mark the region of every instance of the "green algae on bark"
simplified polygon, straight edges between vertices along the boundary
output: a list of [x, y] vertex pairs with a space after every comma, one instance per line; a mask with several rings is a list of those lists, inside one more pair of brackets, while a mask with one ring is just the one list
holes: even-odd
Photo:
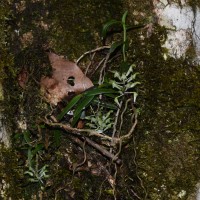
[[101, 30], [104, 23], [113, 18], [120, 18], [123, 12], [121, 5], [122, 5], [121, 0], [114, 1], [110, 1], [102, 0], [104, 1], [92, 0], [87, 0], [83, 2], [79, 0], [75, 1], [72, 0], [68, 1], [61, 0], [52, 2], [49, 12], [49, 21], [51, 21], [50, 32], [51, 37], [50, 39], [56, 51], [69, 57], [74, 59], [89, 50], [95, 48], [100, 45], [102, 45], [101, 40]]
[[20, 169], [18, 161], [16, 154], [13, 150], [6, 147], [2, 144], [0, 144], [0, 192], [0, 197], [3, 199], [21, 199], [23, 196], [21, 192], [22, 192], [22, 188], [21, 181], [23, 177], [23, 171]]
[[199, 179], [200, 173], [198, 166], [199, 153], [198, 155], [199, 144], [195, 141], [199, 141], [199, 124], [198, 117], [200, 114], [199, 109], [200, 103], [199, 96], [200, 94], [199, 67], [190, 64], [186, 61], [180, 59], [176, 60], [171, 58], [164, 60], [160, 43], [158, 39], [159, 35], [153, 34], [151, 38], [142, 47], [139, 43], [137, 47], [140, 51], [135, 58], [139, 61], [143, 60], [143, 64], [140, 69], [141, 73], [142, 86], [139, 98], [141, 101], [141, 111], [140, 122], [136, 139], [137, 143], [137, 161], [138, 168], [144, 169], [139, 172], [148, 193], [148, 199], [179, 199], [180, 192], [185, 192], [183, 199], [187, 199], [194, 190], [195, 186]]
[[[118, 170], [116, 191], [119, 199], [137, 199], [136, 194], [143, 199], [178, 199], [181, 192], [186, 191], [184, 199], [193, 191], [193, 187], [199, 179], [198, 161], [199, 157], [199, 132], [200, 128], [198, 120], [200, 102], [199, 98], [200, 92], [199, 66], [193, 66], [182, 60], [163, 59], [163, 50], [160, 45], [166, 37], [166, 33], [163, 27], [156, 26], [151, 38], [141, 40], [141, 36], [145, 34], [144, 30], [128, 34], [131, 44], [128, 53], [129, 58], [138, 65], [142, 85], [139, 92], [139, 102], [137, 106], [141, 107], [140, 120], [135, 140], [126, 146], [122, 151], [123, 164]], [[104, 1], [88, 1], [83, 2], [79, 1], [50, 1], [47, 5], [26, 1], [28, 8], [16, 15], [16, 25], [23, 34], [31, 31], [33, 35], [33, 41], [17, 48], [12, 47], [12, 51], [15, 55], [15, 65], [18, 71], [28, 65], [28, 69], [37, 77], [36, 83], [42, 75], [38, 66], [45, 62], [39, 62], [45, 58], [41, 49], [46, 43], [57, 52], [66, 55], [71, 59], [75, 59], [86, 51], [100, 45], [100, 31], [103, 24], [113, 18], [120, 18], [123, 12], [121, 8], [122, 2]], [[46, 152], [46, 162], [51, 164], [54, 184], [50, 182], [44, 193], [44, 199], [54, 198], [56, 193], [58, 198], [71, 197], [89, 199], [95, 198], [102, 191], [101, 199], [112, 199], [108, 190], [108, 184], [103, 185], [103, 177], [96, 177], [87, 172], [80, 172], [73, 177], [72, 171], [68, 170], [67, 162], [69, 158], [66, 154], [66, 148], [70, 148], [70, 141], [65, 141], [59, 150], [50, 147]], [[130, 12], [129, 20], [145, 21], [145, 17], [151, 15], [152, 9], [150, 1], [143, 2], [139, 1], [129, 1], [126, 5]], [[39, 98], [33, 100], [32, 96], [37, 95], [38, 90], [30, 89], [35, 86], [33, 79], [29, 84], [22, 103], [27, 115], [34, 124], [39, 112], [34, 112], [36, 104], [39, 104]], [[28, 199], [33, 194], [40, 190], [40, 187], [29, 185], [24, 192], [24, 197]], [[16, 82], [8, 92], [12, 94], [25, 94], [16, 86]], [[41, 14], [45, 23], [49, 24], [49, 29], [38, 28]], [[72, 155], [74, 163], [78, 161], [80, 151], [75, 148], [78, 153]], [[12, 95], [10, 103], [14, 105], [19, 96]], [[46, 134], [51, 136], [51, 131], [47, 129], [42, 134], [42, 138]], [[14, 76], [12, 81], [8, 79], [7, 87], [14, 82]], [[32, 128], [33, 136], [37, 134], [36, 130]], [[28, 15], [29, 11], [33, 11], [30, 19]], [[14, 170], [17, 166], [6, 166]], [[15, 113], [13, 107], [10, 112]], [[19, 176], [13, 172], [13, 176]], [[98, 187], [102, 184], [102, 190]], [[16, 188], [17, 192], [22, 189]]]

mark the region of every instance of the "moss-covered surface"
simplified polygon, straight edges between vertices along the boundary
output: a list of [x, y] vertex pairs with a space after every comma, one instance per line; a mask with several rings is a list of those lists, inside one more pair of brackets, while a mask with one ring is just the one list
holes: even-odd
[[0, 75], [1, 73], [0, 81], [2, 84], [2, 79], [6, 77], [6, 74], [3, 72], [7, 69], [13, 70], [9, 67], [11, 66], [13, 62], [13, 58], [10, 53], [8, 49], [9, 45], [8, 37], [10, 29], [8, 28], [7, 23], [10, 17], [11, 11], [9, 6], [8, 3], [5, 2], [1, 7], [0, 10], [0, 57], [1, 55], [0, 64]]
[[4, 146], [5, 145], [0, 144], [0, 183], [1, 199], [10, 199], [8, 198], [15, 199], [20, 199], [23, 197], [21, 188], [22, 188], [21, 180], [22, 180], [23, 175], [23, 171], [22, 171], [17, 158], [18, 157], [16, 153]]
[[[140, 97], [143, 99], [141, 117], [141, 123], [138, 132], [138, 165], [145, 170], [140, 174], [144, 178], [147, 191], [149, 191], [149, 199], [178, 199], [178, 195], [183, 190], [187, 192], [183, 199], [187, 199], [188, 195], [192, 191], [195, 184], [199, 179], [200, 172], [198, 168], [198, 162], [199, 156], [198, 152], [199, 146], [199, 123], [198, 118], [199, 114], [199, 71], [198, 66], [193, 66], [181, 60], [177, 61], [171, 59], [164, 61], [161, 54], [159, 46], [155, 47], [156, 42], [151, 45], [152, 37], [148, 47], [145, 46], [145, 50], [150, 50], [150, 55], [145, 55], [145, 58], [141, 75], [144, 84], [144, 88], [141, 92], [144, 94]], [[140, 56], [143, 54], [140, 51]]]
[[[45, 53], [46, 49], [52, 49], [59, 54], [63, 54], [71, 59], [76, 59], [86, 51], [101, 45], [100, 34], [103, 23], [113, 18], [120, 19], [125, 9], [129, 9], [129, 22], [147, 22], [152, 15], [152, 5], [149, 0], [141, 4], [141, 1], [129, 1], [125, 2], [89, 0], [83, 2], [74, 0], [66, 1], [53, 0], [48, 2], [42, 1], [15, 1], [5, 4], [5, 9], [0, 10], [1, 19], [4, 23], [0, 28], [0, 32], [4, 38], [1, 42], [1, 57], [0, 70], [4, 70], [0, 78], [4, 80], [4, 91], [5, 95], [4, 110], [14, 134], [13, 146], [18, 153], [2, 148], [0, 152], [0, 163], [1, 181], [5, 179], [12, 189], [6, 192], [14, 199], [40, 199], [90, 199], [114, 199], [110, 185], [105, 179], [107, 170], [112, 173], [116, 171], [113, 165], [108, 165], [107, 160], [90, 148], [85, 148], [88, 155], [88, 162], [92, 163], [93, 168], [89, 170], [87, 162], [78, 172], [73, 174], [77, 164], [82, 162], [84, 158], [83, 146], [78, 147], [67, 134], [35, 125], [39, 117], [45, 115], [48, 107], [40, 98], [38, 82], [43, 74], [51, 73], [48, 69], [49, 64]], [[165, 38], [166, 34], [165, 30], [155, 24], [151, 37], [141, 41], [142, 35], [146, 36], [146, 32], [137, 30], [128, 33], [130, 44], [128, 59], [137, 64], [140, 77], [141, 84], [137, 106], [141, 109], [137, 131], [133, 140], [122, 149], [121, 156], [123, 163], [117, 170], [116, 195], [118, 199], [145, 199], [178, 200], [181, 193], [187, 192], [181, 199], [187, 199], [194, 190], [200, 176], [199, 163], [199, 135], [200, 81], [199, 67], [190, 65], [185, 60], [163, 59], [164, 50], [160, 44]], [[43, 191], [39, 183], [28, 183], [28, 176], [24, 176], [22, 172], [27, 171], [27, 152], [30, 147], [24, 139], [24, 133], [19, 133], [16, 129], [16, 119], [22, 119], [25, 117], [31, 134], [32, 150], [40, 143], [44, 145], [40, 153], [39, 162], [41, 168], [45, 163], [49, 165], [50, 178], [46, 180]], [[17, 74], [23, 69], [27, 69], [30, 75], [25, 91], [17, 85]], [[9, 20], [4, 19], [8, 14]], [[9, 158], [10, 163], [4, 158]], [[5, 46], [5, 41], [9, 42]]]

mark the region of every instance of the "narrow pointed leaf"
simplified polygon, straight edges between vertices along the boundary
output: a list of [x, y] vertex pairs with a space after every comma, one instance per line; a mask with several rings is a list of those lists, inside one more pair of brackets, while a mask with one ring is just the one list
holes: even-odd
[[136, 25], [126, 26], [126, 30], [129, 31], [136, 29], [140, 29], [145, 27], [147, 25], [143, 24], [140, 24]]
[[120, 97], [116, 97], [114, 100], [115, 104], [116, 103], [119, 107], [120, 105], [118, 98]]
[[32, 162], [32, 157], [33, 159], [31, 148], [29, 148], [28, 151], [28, 162], [29, 168], [31, 166]]
[[135, 104], [138, 94], [137, 92], [133, 92], [133, 100]]
[[72, 124], [72, 126], [74, 126], [80, 117], [82, 110], [88, 106], [92, 100], [93, 100], [94, 96], [87, 96], [85, 97], [84, 97], [80, 103], [78, 105], [74, 112], [74, 118]]
[[116, 49], [123, 45], [123, 42], [121, 41], [116, 41], [118, 42], [114, 42], [111, 46], [110, 50], [109, 51], [110, 54], [116, 51]]
[[126, 74], [126, 78], [127, 77], [133, 72], [133, 65], [131, 65], [128, 70]]
[[29, 178], [29, 181], [32, 182], [39, 182], [39, 180], [33, 178]]
[[85, 93], [86, 96], [93, 96], [101, 94], [105, 94], [110, 93], [111, 94], [116, 93], [118, 92], [112, 89], [106, 88], [95, 88], [91, 90], [89, 90], [86, 92]]
[[102, 37], [105, 38], [108, 32], [109, 28], [113, 26], [114, 25], [119, 24], [122, 22], [115, 20], [111, 20], [105, 24], [104, 25], [102, 31]]
[[80, 95], [75, 96], [68, 104], [57, 117], [57, 120], [60, 121], [64, 116], [66, 114], [72, 109], [74, 105], [76, 105], [79, 100], [80, 100], [83, 95], [82, 94], [78, 94]]
[[[118, 109], [117, 108], [116, 105], [115, 105], [112, 103], [104, 102], [100, 102], [100, 105], [103, 107], [108, 108], [114, 110]], [[97, 105], [99, 102], [100, 101], [94, 100], [92, 101]], [[113, 95], [111, 97], [113, 98], [117, 97]], [[108, 94], [104, 95], [107, 96], [107, 95]], [[109, 97], [110, 97], [110, 96], [109, 95]]]
[[[116, 96], [116, 95], [109, 93], [104, 93], [104, 95], [108, 97], [115, 98]], [[117, 91], [116, 93], [118, 93]]]
[[25, 171], [24, 174], [28, 174], [30, 176], [34, 176], [34, 174], [30, 171]]
[[137, 75], [139, 75], [138, 71], [137, 73], [135, 73], [132, 75], [131, 76], [128, 80], [128, 81], [132, 81], [132, 80], [136, 79]]
[[32, 157], [33, 157], [40, 151], [44, 148], [44, 145], [41, 143], [39, 143], [39, 145], [38, 143], [32, 151]]
[[126, 89], [133, 88], [137, 85], [142, 83], [138, 82], [135, 82], [131, 84], [130, 84], [128, 88]]
[[80, 113], [75, 116], [74, 117], [72, 122], [72, 126], [73, 128], [79, 119], [80, 119], [81, 113]]
[[31, 138], [30, 140], [31, 135], [29, 131], [28, 130], [23, 132], [24, 140], [25, 140], [27, 144], [31, 143]]
[[128, 12], [127, 10], [123, 15], [122, 18], [122, 23], [125, 24], [126, 23], [126, 19]]

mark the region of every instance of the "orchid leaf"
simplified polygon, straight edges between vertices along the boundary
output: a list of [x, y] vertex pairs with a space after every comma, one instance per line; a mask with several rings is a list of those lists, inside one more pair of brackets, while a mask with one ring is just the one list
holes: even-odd
[[143, 28], [147, 25], [145, 24], [138, 24], [136, 25], [126, 25], [126, 30], [129, 31], [137, 29], [139, 29]]
[[111, 46], [110, 50], [109, 51], [110, 54], [116, 51], [116, 49], [123, 45], [123, 42], [121, 41], [116, 41], [118, 42], [114, 42]]
[[74, 107], [81, 98], [81, 97], [84, 95], [80, 94], [76, 96], [67, 104], [67, 105], [57, 117], [57, 120], [60, 121], [64, 116], [66, 114]]
[[126, 19], [128, 12], [129, 11], [125, 11], [125, 12], [122, 17], [122, 24], [125, 24], [126, 23]]
[[31, 143], [31, 138], [30, 140], [31, 136], [31, 135], [29, 131], [28, 130], [23, 132], [24, 139], [28, 145], [29, 144]]
[[105, 38], [108, 32], [110, 27], [112, 27], [112, 26], [117, 24], [121, 24], [121, 22], [116, 20], [111, 20], [105, 24], [104, 25], [102, 30], [102, 34], [103, 40]]
[[133, 92], [133, 100], [135, 104], [138, 94], [137, 92]]
[[93, 100], [94, 96], [85, 96], [82, 100], [78, 105], [74, 112], [74, 120], [73, 118], [72, 126], [74, 126], [80, 117], [82, 110], [87, 107], [92, 100]]
[[93, 96], [103, 94], [107, 94], [108, 93], [110, 94], [113, 93], [111, 94], [116, 93], [118, 92], [112, 89], [106, 88], [97, 87], [99, 88], [95, 88], [91, 90], [86, 91], [84, 94], [87, 96]]
[[38, 144], [36, 144], [36, 145], [32, 151], [31, 154], [32, 152], [32, 157], [33, 157], [40, 151], [44, 148], [44, 144], [40, 143]]

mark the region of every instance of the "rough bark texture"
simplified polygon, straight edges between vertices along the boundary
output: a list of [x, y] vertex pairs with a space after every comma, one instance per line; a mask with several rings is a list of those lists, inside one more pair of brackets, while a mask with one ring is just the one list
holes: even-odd
[[[167, 41], [167, 35], [171, 33], [177, 33], [163, 27], [155, 13], [155, 9], [159, 9], [164, 5], [164, 9], [181, 8], [181, 1], [176, 1], [176, 5], [171, 1], [143, 1], [139, 0], [122, 2], [118, 1], [98, 1], [88, 0], [84, 2], [74, 0], [44, 1], [5, 1], [6, 8], [13, 13], [8, 16], [6, 11], [0, 13], [5, 24], [2, 29], [0, 25], [0, 33], [4, 34], [7, 29], [7, 39], [0, 37], [1, 60], [0, 65], [1, 76], [4, 91], [3, 112], [8, 126], [12, 128], [13, 135], [12, 140], [13, 150], [1, 149], [0, 172], [1, 186], [6, 181], [10, 186], [3, 195], [16, 199], [98, 199], [124, 199], [169, 199], [173, 200], [184, 199], [195, 200], [195, 187], [200, 178], [199, 161], [199, 144], [200, 86], [199, 67], [194, 63], [197, 47], [193, 35], [187, 34], [182, 27], [177, 31], [184, 34], [178, 36], [178, 47], [170, 47], [167, 51], [163, 46]], [[52, 75], [51, 67], [44, 49], [53, 49], [56, 53], [68, 56], [70, 60], [76, 59], [85, 52], [101, 45], [100, 35], [102, 24], [114, 18], [120, 20], [125, 10], [129, 11], [128, 24], [144, 24], [144, 29], [135, 29], [126, 33], [130, 44], [127, 56], [130, 63], [135, 63], [140, 74], [141, 87], [139, 89], [139, 94], [137, 106], [140, 107], [139, 123], [133, 139], [127, 145], [122, 146], [120, 157], [123, 165], [117, 166], [108, 160], [86, 144], [83, 137], [77, 138], [66, 132], [46, 127], [38, 122], [43, 117], [52, 112], [56, 114], [61, 112], [43, 101], [40, 94], [40, 77]], [[40, 155], [32, 160], [32, 168], [37, 169], [49, 165], [48, 172], [52, 175], [41, 184], [37, 182], [30, 184], [29, 176], [23, 173], [28, 170], [28, 152], [34, 153], [39, 151]], [[17, 82], [17, 76], [24, 68], [28, 72], [29, 78], [24, 89], [20, 88]], [[179, 14], [181, 18], [187, 7], [191, 11], [198, 11], [198, 1], [187, 1]], [[22, 131], [16, 128], [16, 122], [19, 118], [25, 120], [27, 129]], [[131, 113], [127, 113], [127, 120], [124, 120], [124, 134], [131, 125], [127, 123]], [[187, 46], [186, 54], [181, 58], [179, 48]], [[80, 66], [84, 70], [91, 62], [91, 58]], [[116, 60], [112, 67], [116, 69], [120, 60]], [[173, 51], [178, 59], [168, 56]], [[96, 67], [101, 59], [100, 58], [92, 64]], [[186, 46], [179, 42], [185, 38]], [[97, 74], [92, 77], [94, 82], [98, 76]], [[198, 17], [192, 20], [198, 24]], [[190, 24], [188, 29], [194, 30]], [[117, 35], [113, 39], [117, 39], [121, 36]], [[103, 52], [101, 56], [108, 52]]]

